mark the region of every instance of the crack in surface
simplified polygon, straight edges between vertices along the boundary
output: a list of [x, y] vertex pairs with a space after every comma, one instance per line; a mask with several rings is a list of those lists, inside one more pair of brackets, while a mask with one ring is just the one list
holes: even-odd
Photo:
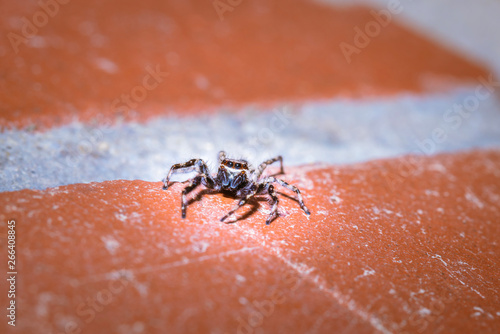
[[[314, 268], [313, 268], [304, 263], [294, 263], [284, 258], [282, 254], [265, 245], [255, 238], [252, 233], [246, 233], [250, 238], [260, 245], [262, 250], [267, 254], [271, 255], [283, 262], [287, 267], [293, 270], [309, 282], [313, 284], [316, 288], [335, 301], [344, 308], [346, 308], [355, 315], [371, 325], [375, 329], [380, 332], [386, 334], [392, 333], [382, 323], [380, 319], [359, 308], [354, 300], [341, 293], [336, 286], [328, 289], [329, 282], [319, 275], [310, 275]], [[245, 231], [242, 227], [240, 230]]]
[[242, 247], [244, 248], [209, 255], [205, 255], [190, 259], [186, 258], [176, 261], [170, 262], [163, 264], [155, 266], [150, 266], [142, 268], [136, 269], [124, 269], [116, 270], [102, 274], [89, 276], [81, 280], [78, 285], [83, 285], [92, 282], [97, 282], [101, 281], [117, 279], [118, 277], [123, 276], [123, 273], [128, 272], [134, 274], [141, 274], [155, 272], [173, 268], [186, 266], [192, 264], [199, 263], [218, 258], [225, 256], [230, 256], [236, 254], [245, 252], [249, 252], [253, 250], [260, 248], [258, 247]]

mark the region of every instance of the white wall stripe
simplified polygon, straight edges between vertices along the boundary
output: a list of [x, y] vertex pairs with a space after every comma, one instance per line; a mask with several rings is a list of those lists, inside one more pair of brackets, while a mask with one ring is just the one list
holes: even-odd
[[39, 133], [11, 130], [0, 133], [0, 192], [27, 188], [40, 189], [74, 183], [120, 179], [139, 179], [149, 181], [160, 181], [173, 163], [199, 157], [205, 159], [212, 168], [216, 168], [218, 151], [223, 149], [235, 158], [246, 158], [255, 165], [266, 159], [279, 154], [283, 155], [285, 166], [322, 162], [343, 164], [397, 156], [411, 153], [428, 154], [477, 148], [500, 147], [500, 103], [493, 90], [488, 96], [486, 88], [482, 87], [479, 94], [474, 87], [451, 93], [432, 96], [416, 96], [410, 95], [366, 101], [338, 100], [305, 103], [299, 106], [263, 111], [248, 108], [237, 113], [221, 113], [193, 118], [189, 117], [159, 118], [144, 124], [129, 123], [107, 127], [97, 127], [76, 123]]

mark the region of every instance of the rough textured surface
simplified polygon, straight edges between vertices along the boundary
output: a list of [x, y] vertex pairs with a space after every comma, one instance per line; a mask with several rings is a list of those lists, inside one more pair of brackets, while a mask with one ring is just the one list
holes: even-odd
[[302, 188], [306, 202], [313, 213], [308, 219], [293, 200], [281, 195], [280, 217], [269, 226], [263, 224], [269, 208], [265, 200], [252, 203], [240, 213], [250, 212], [245, 218], [233, 224], [222, 224], [218, 220], [236, 201], [217, 194], [206, 194], [189, 206], [186, 220], [180, 218], [180, 185], [175, 185], [167, 192], [161, 191], [161, 184], [141, 181], [116, 181], [65, 186], [44, 191], [26, 190], [0, 193], [0, 225], [4, 235], [6, 219], [16, 219], [19, 244], [19, 319], [30, 319], [19, 323], [16, 332], [65, 333], [65, 326], [76, 326], [85, 333], [164, 333], [166, 327], [171, 332], [252, 333], [327, 332], [354, 333], [388, 332], [431, 333], [467, 332], [496, 333], [500, 330], [499, 254], [500, 212], [500, 151], [478, 151], [469, 153], [429, 157], [412, 157], [340, 167], [326, 165], [289, 168], [284, 177]]
[[[72, 1], [59, 7], [45, 22], [39, 20], [43, 12], [36, 0], [19, 2], [3, 1], [0, 28], [7, 33], [0, 41], [0, 74], [0, 126], [35, 127], [66, 123], [75, 119], [100, 122], [120, 118], [144, 119], [173, 110], [192, 110], [198, 112], [202, 108], [281, 100], [298, 100], [339, 96], [365, 97], [409, 91], [415, 92], [434, 91], [459, 82], [470, 81], [487, 74], [487, 70], [414, 33], [392, 20], [372, 38], [360, 43], [364, 46], [352, 55], [350, 64], [339, 46], [342, 42], [354, 45], [355, 27], [364, 29], [368, 22], [376, 22], [368, 7], [339, 8], [298, 0], [246, 1], [226, 12], [221, 20], [211, 1], [121, 1]], [[158, 70], [156, 83], [147, 68]], [[131, 102], [124, 103], [123, 94], [128, 95]]]
[[[438, 43], [444, 45], [457, 52], [486, 65], [500, 77], [500, 37], [495, 32], [500, 30], [500, 21], [497, 16], [500, 11], [500, 2], [493, 0], [478, 0], [474, 1], [466, 0], [421, 0], [417, 1], [400, 1], [404, 9], [396, 17], [396, 22], [401, 22], [424, 34]], [[337, 6], [342, 5], [361, 5], [373, 7], [380, 9], [386, 9], [391, 2], [386, 0], [313, 0], [319, 2]]]
[[[111, 179], [116, 181], [0, 193], [0, 269], [6, 273], [6, 221], [14, 218], [17, 224], [17, 328], [0, 321], [0, 333], [96, 334], [163, 333], [418, 333], [500, 333], [499, 259], [500, 151], [481, 150], [447, 155], [410, 157], [345, 166], [318, 164], [289, 168], [290, 164], [317, 162], [349, 162], [417, 151], [425, 153], [498, 145], [498, 83], [489, 73], [499, 69], [497, 19], [494, 0], [475, 1], [465, 6], [463, 0], [401, 2], [404, 9], [348, 62], [340, 50], [340, 42], [354, 43], [356, 28], [365, 28], [376, 20], [368, 7], [331, 7], [311, 1], [279, 0], [229, 1], [234, 7], [219, 18], [211, 0], [69, 1], [51, 10], [44, 23], [42, 7], [57, 0], [0, 1], [2, 10], [0, 21], [0, 191], [25, 187], [50, 187], [56, 184]], [[180, 219], [180, 184], [165, 193], [158, 182], [170, 164], [200, 155], [213, 161], [213, 153], [222, 148], [256, 161], [279, 153], [285, 156], [287, 179], [300, 187], [313, 214], [307, 218], [292, 198], [281, 196], [280, 216], [270, 227], [263, 224], [270, 210], [265, 198], [254, 201], [239, 212], [244, 218], [231, 225], [218, 222], [236, 201], [217, 194], [205, 194], [189, 206], [187, 220]], [[285, 130], [272, 132], [272, 110], [278, 102], [294, 102], [298, 112]], [[6, 280], [0, 280], [0, 305], [5, 308], [7, 292]], [[476, 54], [489, 65], [487, 69], [467, 58]], [[14, 34], [25, 34], [18, 46], [11, 44]], [[453, 52], [442, 45], [458, 45], [466, 52]], [[414, 146], [425, 139], [428, 151]], [[386, 8], [387, 0], [371, 0]], [[34, 21], [40, 27], [29, 32]]]

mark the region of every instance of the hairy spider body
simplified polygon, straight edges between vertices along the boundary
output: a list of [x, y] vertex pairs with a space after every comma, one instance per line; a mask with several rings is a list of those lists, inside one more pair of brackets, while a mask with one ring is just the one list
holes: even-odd
[[199, 185], [202, 184], [209, 189], [225, 193], [240, 199], [239, 203], [220, 220], [223, 221], [230, 217], [253, 196], [263, 194], [268, 194], [271, 199], [271, 212], [266, 221], [267, 226], [277, 215], [277, 209], [279, 201], [275, 191], [273, 183], [277, 183], [284, 187], [293, 191], [297, 194], [297, 199], [304, 212], [309, 216], [310, 212], [305, 205], [300, 192], [298, 188], [274, 177], [260, 178], [263, 172], [267, 166], [277, 161], [280, 161], [280, 174], [284, 173], [282, 156], [279, 156], [265, 161], [259, 165], [257, 169], [250, 169], [247, 160], [227, 159], [225, 151], [219, 152], [219, 166], [217, 174], [212, 176], [205, 162], [201, 159], [193, 159], [181, 164], [175, 164], [170, 168], [169, 172], [163, 181], [164, 182], [163, 189], [167, 190], [171, 176], [178, 170], [187, 170], [196, 171], [197, 175], [193, 178], [189, 180], [189, 184], [182, 190], [181, 205], [182, 218], [186, 218], [187, 195]]

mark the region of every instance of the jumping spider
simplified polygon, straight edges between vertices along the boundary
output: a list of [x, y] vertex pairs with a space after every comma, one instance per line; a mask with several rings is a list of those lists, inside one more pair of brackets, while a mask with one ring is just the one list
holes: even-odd
[[182, 218], [186, 218], [187, 195], [197, 187], [200, 183], [209, 189], [225, 193], [240, 199], [239, 203], [220, 220], [223, 221], [231, 216], [253, 196], [267, 193], [271, 198], [272, 209], [270, 214], [266, 221], [267, 226], [277, 214], [278, 198], [272, 183], [276, 183], [295, 192], [299, 203], [303, 211], [308, 215], [311, 213], [305, 205], [300, 192], [298, 188], [272, 176], [263, 178], [260, 178], [263, 172], [267, 166], [277, 161], [280, 161], [280, 174], [284, 174], [283, 164], [283, 160], [281, 156], [265, 161], [259, 165], [257, 169], [250, 169], [247, 161], [226, 158], [226, 153], [221, 151], [218, 158], [219, 162], [219, 166], [217, 175], [210, 175], [210, 171], [205, 163], [202, 159], [192, 159], [185, 163], [177, 164], [173, 165], [164, 180], [163, 190], [167, 190], [169, 185], [169, 181], [173, 173], [181, 169], [185, 171], [187, 169], [198, 173], [195, 177], [189, 180], [189, 185], [185, 187], [182, 193], [181, 206]]

